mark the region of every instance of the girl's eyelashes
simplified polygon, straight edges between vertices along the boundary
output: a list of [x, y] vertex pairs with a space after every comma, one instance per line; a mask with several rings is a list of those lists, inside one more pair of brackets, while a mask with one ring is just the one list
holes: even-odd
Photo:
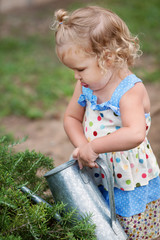
[[76, 68], [72, 68], [73, 71], [81, 72], [85, 70], [85, 68], [81, 69]]
[[74, 71], [81, 72], [85, 71], [87, 68], [88, 67], [78, 68], [68, 67]]
[[85, 70], [85, 68], [81, 68], [83, 69], [77, 69], [78, 72], [81, 72]]

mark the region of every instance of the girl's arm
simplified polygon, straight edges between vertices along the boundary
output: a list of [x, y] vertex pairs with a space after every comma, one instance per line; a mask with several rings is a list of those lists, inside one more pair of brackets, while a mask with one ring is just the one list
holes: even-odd
[[110, 152], [128, 150], [133, 148], [137, 146], [144, 141], [144, 140], [146, 133], [146, 128], [145, 115], [143, 101], [143, 97], [144, 97], [142, 84], [137, 84], [123, 96], [120, 102], [120, 110], [121, 114], [122, 124], [123, 127], [109, 135], [93, 140], [92, 143], [93, 150], [98, 153]]
[[64, 117], [64, 128], [71, 142], [75, 147], [79, 147], [87, 143], [89, 143], [88, 142], [84, 134], [83, 127], [82, 125], [85, 108], [79, 105], [78, 102], [79, 97], [82, 93], [81, 86], [80, 82], [78, 81], [75, 88], [73, 95], [67, 108]]
[[[74, 158], [78, 160], [78, 163], [81, 170], [83, 167], [83, 162], [82, 162], [80, 157], [79, 156], [79, 148], [83, 148], [84, 146], [88, 146], [88, 140], [86, 138], [84, 134], [83, 127], [82, 122], [83, 124], [83, 120], [85, 109], [85, 108], [79, 105], [78, 102], [79, 97], [81, 94], [82, 93], [81, 86], [80, 82], [78, 81], [76, 85], [75, 90], [72, 97], [70, 102], [66, 110], [64, 117], [64, 128], [71, 142], [76, 148], [73, 152], [72, 154]], [[94, 152], [93, 152], [92, 148], [90, 148], [88, 147], [87, 152], [90, 152], [90, 156], [91, 156], [91, 154], [93, 159], [97, 159], [98, 156], [99, 155]], [[92, 162], [91, 164], [90, 162], [90, 167], [98, 167], [98, 165], [97, 164]]]
[[79, 156], [82, 160], [82, 164], [85, 165], [90, 166], [90, 164], [93, 160], [92, 155], [88, 155], [87, 148], [92, 148], [93, 152], [98, 153], [96, 154], [108, 152], [122, 151], [131, 149], [137, 146], [142, 143], [145, 137], [146, 133], [146, 128], [144, 104], [144, 87], [142, 83], [136, 85], [126, 93], [124, 95], [120, 101], [120, 107], [122, 123], [123, 127], [110, 134], [103, 137], [97, 138], [93, 140], [84, 147], [79, 149]]

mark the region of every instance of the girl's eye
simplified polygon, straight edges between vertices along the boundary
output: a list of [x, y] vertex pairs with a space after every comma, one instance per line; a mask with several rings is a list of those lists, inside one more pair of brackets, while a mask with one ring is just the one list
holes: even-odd
[[78, 69], [79, 72], [81, 72], [85, 70], [86, 69]]

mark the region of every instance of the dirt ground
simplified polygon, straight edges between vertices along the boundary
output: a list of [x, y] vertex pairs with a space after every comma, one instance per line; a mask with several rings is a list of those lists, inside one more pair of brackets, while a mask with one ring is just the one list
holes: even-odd
[[[30, 120], [23, 117], [19, 117], [11, 116], [0, 120], [0, 126], [5, 128], [8, 133], [12, 133], [17, 138], [21, 139], [26, 136], [28, 136], [28, 138], [25, 142], [18, 145], [15, 148], [16, 151], [23, 151], [27, 149], [32, 150], [43, 153], [45, 155], [51, 157], [54, 161], [54, 165], [57, 166], [69, 160], [70, 155], [73, 151], [73, 147], [69, 141], [64, 131], [63, 126], [63, 117], [64, 111], [62, 111], [61, 115], [55, 114], [51, 116], [47, 116], [47, 113], [45, 118], [38, 120]], [[47, 4], [40, 7], [35, 8], [31, 8], [27, 10], [22, 9], [17, 11], [16, 10], [6, 13], [6, 19], [5, 23], [1, 24], [1, 35], [5, 36], [10, 34], [10, 28], [14, 28], [21, 27], [23, 30], [25, 27], [25, 32], [34, 33], [37, 31], [44, 34], [48, 28], [50, 21], [50, 19], [42, 17], [41, 22], [39, 17], [38, 12], [42, 12], [49, 11], [46, 9], [52, 9], [52, 11], [59, 8], [65, 8], [69, 4], [77, 2], [83, 2], [87, 3], [87, 0], [76, 1], [70, 0], [60, 1], [62, 0], [53, 0], [51, 4]], [[147, 89], [151, 100], [151, 109], [152, 125], [149, 134], [149, 139], [154, 152], [160, 166], [160, 84], [156, 83], [157, 84], [146, 84]], [[155, 67], [152, 63], [152, 59], [146, 58], [142, 58], [144, 62], [139, 64], [145, 65], [147, 69], [150, 68], [151, 70]], [[60, 109], [65, 109], [66, 105], [65, 103]], [[23, 19], [24, 23], [21, 22], [21, 18]], [[156, 240], [160, 240], [159, 236]]]
[[[28, 136], [28, 139], [23, 143], [17, 145], [15, 149], [18, 151], [23, 151], [26, 149], [39, 151], [44, 154], [53, 158], [55, 166], [57, 166], [65, 162], [69, 159], [71, 152], [72, 154], [73, 147], [69, 141], [67, 137], [63, 128], [63, 111], [61, 115], [56, 115], [39, 120], [29, 120], [25, 118], [21, 117], [17, 117], [13, 116], [5, 118], [0, 122], [2, 127], [3, 126], [6, 128], [7, 132], [12, 132], [15, 137], [21, 139], [25, 136]], [[160, 84], [156, 84], [154, 85], [146, 85], [148, 92], [150, 96], [152, 106], [151, 111], [152, 121], [152, 125], [149, 134], [149, 139], [151, 144], [160, 165], [160, 93]]]
[[[23, 143], [15, 147], [17, 151], [23, 151], [26, 149], [39, 151], [44, 154], [53, 158], [54, 159], [55, 167], [67, 161], [72, 153], [73, 147], [69, 141], [64, 131], [62, 122], [63, 116], [63, 110], [61, 115], [55, 114], [52, 116], [47, 116], [43, 119], [39, 120], [31, 120], [21, 117], [10, 116], [0, 120], [0, 124], [5, 127], [6, 131], [13, 134], [16, 138], [23, 138], [24, 136], [28, 136], [28, 139]], [[9, 35], [10, 27], [14, 27], [12, 25], [16, 24], [16, 27], [21, 27], [21, 25], [29, 32], [40, 31], [44, 34], [47, 28], [48, 30], [48, 19], [42, 18], [43, 24], [37, 24], [36, 16], [38, 16], [37, 11], [44, 12], [48, 9], [53, 9], [53, 11], [58, 8], [65, 7], [73, 2], [72, 0], [61, 1], [55, 0], [50, 4], [46, 5], [42, 7], [34, 8], [25, 11], [25, 10], [10, 12], [6, 17], [6, 22], [1, 25], [1, 33], [4, 35]], [[152, 124], [150, 132], [149, 137], [151, 144], [160, 165], [160, 84], [156, 83], [157, 84], [148, 84], [146, 85], [151, 101], [152, 109], [151, 107]], [[148, 60], [144, 58], [146, 67], [152, 66], [146, 61]], [[22, 16], [25, 21], [25, 25], [19, 21]], [[65, 104], [62, 109], [65, 109]]]

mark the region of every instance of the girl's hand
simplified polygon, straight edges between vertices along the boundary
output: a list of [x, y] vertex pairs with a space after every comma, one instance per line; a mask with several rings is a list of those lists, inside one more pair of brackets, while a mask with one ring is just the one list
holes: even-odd
[[91, 143], [86, 143], [88, 144], [83, 145], [80, 147], [75, 149], [73, 153], [73, 158], [77, 159], [78, 161], [78, 163], [81, 170], [84, 167], [82, 166], [86, 166], [92, 168], [94, 168], [92, 167], [98, 168], [98, 166], [96, 162], [95, 163], [96, 158], [97, 160], [98, 154], [94, 152], [92, 148]]
[[83, 167], [82, 163], [77, 159], [79, 159], [79, 148], [75, 148], [75, 149], [72, 154], [72, 157], [77, 160], [78, 160], [78, 162], [80, 169], [84, 168]]

